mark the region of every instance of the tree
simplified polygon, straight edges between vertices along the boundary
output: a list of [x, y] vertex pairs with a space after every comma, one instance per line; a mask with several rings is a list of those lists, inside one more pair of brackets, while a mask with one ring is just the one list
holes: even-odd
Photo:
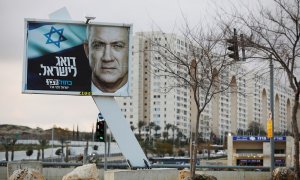
[[175, 131], [179, 131], [178, 130], [177, 126], [173, 125], [172, 124], [171, 130], [172, 128], [172, 133], [173, 143], [173, 147], [175, 144]]
[[291, 124], [287, 124], [292, 130], [294, 141], [295, 152], [294, 153], [294, 170], [298, 180], [300, 179], [299, 164], [299, 132], [297, 118], [297, 112], [299, 108], [300, 82], [299, 66], [300, 48], [299, 44], [300, 36], [300, 0], [294, 0], [286, 1], [284, 0], [274, 0], [272, 5], [268, 4], [268, 5], [259, 4], [259, 8], [255, 7], [258, 11], [254, 11], [247, 7], [248, 11], [246, 14], [245, 12], [239, 13], [237, 9], [233, 16], [235, 20], [225, 24], [226, 26], [231, 25], [239, 27], [242, 32], [245, 36], [245, 41], [244, 43], [247, 49], [248, 54], [250, 54], [248, 58], [257, 59], [262, 59], [267, 61], [274, 60], [274, 65], [278, 73], [282, 73], [281, 77], [286, 79], [293, 92], [293, 102]]
[[8, 156], [9, 148], [10, 147], [9, 144], [9, 139], [7, 138], [2, 137], [1, 139], [1, 143], [3, 146], [5, 150], [5, 158], [7, 162], [9, 160]]
[[77, 141], [79, 141], [79, 128], [77, 124], [76, 138]]
[[157, 125], [153, 122], [151, 122], [148, 124], [149, 134], [149, 138], [151, 138], [151, 130]]
[[177, 131], [177, 137], [178, 145], [180, 148], [180, 143], [183, 136], [184, 138], [184, 135], [181, 131]]
[[169, 134], [169, 130], [172, 126], [172, 124], [168, 123], [165, 125], [165, 129], [167, 134], [166, 138], [168, 141]]
[[229, 79], [223, 78], [224, 74], [228, 74], [229, 66], [233, 64], [233, 61], [227, 58], [223, 45], [223, 40], [226, 33], [216, 27], [211, 27], [205, 26], [205, 30], [202, 26], [190, 28], [187, 22], [181, 34], [185, 42], [181, 43], [184, 47], [180, 53], [174, 46], [169, 39], [178, 39], [172, 35], [168, 36], [162, 32], [159, 34], [166, 40], [163, 44], [161, 41], [156, 41], [152, 34], [148, 35], [144, 35], [151, 47], [147, 47], [145, 51], [149, 51], [154, 56], [160, 58], [153, 58], [150, 63], [154, 70], [154, 75], [168, 78], [168, 83], [160, 89], [162, 93], [167, 93], [172, 90], [184, 88], [191, 89], [191, 96], [196, 108], [194, 123], [193, 135], [191, 143], [193, 144], [191, 160], [191, 178], [193, 179], [195, 175], [197, 148], [197, 144], [198, 140], [196, 134], [198, 135], [200, 115], [216, 94], [229, 90], [230, 83]]
[[159, 138], [161, 134], [158, 134], [158, 131], [162, 128], [158, 125], [155, 125], [154, 127], [155, 133], [155, 137], [158, 138]]
[[58, 148], [60, 149], [58, 149], [55, 151], [55, 155], [60, 156], [62, 153], [62, 149]]
[[49, 142], [49, 140], [44, 139], [40, 139], [39, 142], [40, 146], [39, 144], [39, 148], [41, 149], [42, 153], [42, 160], [44, 160], [44, 149], [48, 146]]
[[33, 153], [33, 150], [34, 149], [30, 148], [26, 151], [26, 157], [27, 155], [30, 159], [30, 157]]
[[168, 132], [167, 131], [163, 131], [163, 140], [166, 141], [164, 140], [168, 139]]
[[258, 122], [253, 121], [251, 122], [250, 122], [248, 126], [247, 133], [253, 135], [258, 135], [262, 136], [266, 135], [266, 133], [262, 124], [258, 123]]
[[39, 161], [40, 157], [40, 148], [38, 146], [37, 152], [38, 150], [37, 155], [37, 161]]
[[3, 146], [5, 150], [5, 158], [7, 162], [9, 159], [9, 155], [8, 153], [10, 149], [11, 151], [11, 161], [15, 160], [14, 159], [14, 148], [17, 141], [17, 139], [15, 138], [5, 137], [7, 138], [2, 137], [1, 139], [1, 143]]
[[13, 138], [10, 143], [11, 153], [11, 161], [15, 160], [14, 159], [14, 155], [15, 145], [17, 141], [17, 139], [15, 138]]
[[143, 121], [138, 121], [138, 126], [139, 138], [141, 138], [141, 132], [142, 128], [147, 124]]

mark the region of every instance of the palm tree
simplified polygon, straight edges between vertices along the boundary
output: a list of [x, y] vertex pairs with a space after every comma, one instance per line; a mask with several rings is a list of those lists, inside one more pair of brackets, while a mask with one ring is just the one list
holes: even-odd
[[165, 131], [163, 133], [163, 140], [165, 141], [168, 137], [168, 133], [169, 132]]
[[175, 155], [175, 130], [179, 131], [178, 130], [178, 128], [174, 125], [173, 124], [171, 128], [173, 133], [172, 136], [173, 134], [173, 143], [172, 141], [173, 147], [173, 155]]
[[15, 139], [12, 139], [10, 143], [11, 153], [11, 161], [15, 160], [14, 159], [14, 151], [15, 145], [17, 141], [17, 139], [13, 138]]
[[14, 159], [14, 147], [17, 141], [17, 139], [13, 138], [3, 138], [2, 136], [1, 143], [4, 147], [5, 151], [5, 158], [7, 162], [9, 159], [9, 155], [8, 153], [10, 149], [11, 151], [11, 161], [15, 160]]
[[150, 122], [148, 126], [149, 130], [149, 136], [151, 139], [151, 130], [157, 125], [153, 122]]
[[5, 152], [5, 157], [6, 161], [10, 160], [8, 158], [9, 146], [9, 142], [7, 138], [2, 137], [1, 142], [2, 140], [1, 144], [4, 146]]
[[180, 148], [180, 142], [182, 137], [184, 136], [182, 132], [181, 131], [177, 131], [177, 135], [178, 145]]
[[169, 134], [168, 130], [169, 132], [169, 130], [173, 125], [169, 123], [165, 125], [165, 129], [167, 133], [167, 139], [168, 141]]
[[147, 124], [143, 121], [139, 121], [138, 124], [138, 125], [139, 138], [141, 138], [141, 129]]
[[40, 139], [42, 140], [39, 140], [40, 146], [41, 151], [42, 149], [42, 160], [44, 160], [44, 150], [47, 146], [49, 142], [49, 140], [44, 139]]
[[154, 128], [155, 132], [155, 137], [158, 138], [159, 137], [158, 134], [158, 130], [160, 130], [162, 128], [158, 125], [157, 124]]

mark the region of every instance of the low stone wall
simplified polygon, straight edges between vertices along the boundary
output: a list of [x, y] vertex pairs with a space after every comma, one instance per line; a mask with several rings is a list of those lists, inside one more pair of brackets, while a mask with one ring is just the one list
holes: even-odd
[[250, 171], [198, 171], [195, 173], [200, 174], [204, 174], [211, 175], [215, 176], [218, 180], [270, 180], [271, 176], [271, 173], [269, 172]]
[[0, 179], [2, 180], [3, 179], [7, 179], [7, 167], [0, 167]]
[[[140, 170], [107, 170], [103, 175], [103, 169], [99, 169], [100, 176], [100, 180], [104, 180], [104, 175], [106, 180], [126, 180], [126, 178], [129, 180], [152, 179], [155, 180], [170, 180], [166, 178], [172, 177], [172, 180], [177, 180], [179, 173], [176, 169], [162, 169]], [[202, 174], [206, 174], [215, 176], [219, 180], [270, 180], [271, 176], [270, 172], [243, 171], [197, 171], [196, 173]], [[72, 171], [75, 168], [43, 168], [43, 174], [47, 180], [57, 180], [61, 179], [66, 174]], [[7, 167], [0, 167], [0, 179], [7, 179]], [[150, 178], [144, 178], [146, 177], [152, 177]], [[170, 172], [170, 177], [169, 175]]]
[[142, 170], [118, 170], [106, 171], [104, 175], [104, 179], [107, 180], [139, 180], [143, 179], [148, 180], [148, 179], [155, 180], [177, 180], [178, 178], [179, 173], [177, 169], [144, 169]]

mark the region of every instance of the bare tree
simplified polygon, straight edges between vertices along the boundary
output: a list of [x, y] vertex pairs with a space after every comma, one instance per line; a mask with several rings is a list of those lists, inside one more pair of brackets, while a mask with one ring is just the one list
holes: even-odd
[[232, 17], [236, 18], [235, 23], [230, 22], [230, 24], [240, 28], [240, 31], [243, 31], [246, 36], [245, 41], [245, 45], [249, 53], [252, 54], [249, 58], [269, 59], [271, 54], [274, 65], [277, 65], [277, 70], [284, 74], [286, 79], [293, 92], [294, 103], [292, 109], [292, 119], [291, 124], [294, 140], [295, 153], [294, 154], [294, 170], [297, 175], [296, 179], [300, 179], [299, 166], [299, 131], [297, 121], [297, 113], [299, 106], [300, 84], [299, 64], [300, 48], [299, 44], [300, 36], [300, 0], [292, 0], [288, 1], [284, 0], [274, 0], [272, 5], [268, 5], [259, 4], [258, 12], [248, 8], [248, 12], [239, 13], [238, 10]]
[[[205, 30], [200, 26], [197, 28], [190, 28], [187, 23], [184, 27], [181, 36], [181, 40], [176, 41], [177, 37], [173, 34], [166, 34], [162, 32], [156, 32], [163, 36], [164, 42], [156, 40], [155, 35], [151, 34], [147, 35], [143, 34], [147, 39], [148, 45], [146, 51], [153, 54], [150, 64], [153, 67], [150, 73], [154, 73], [154, 76], [166, 77], [168, 80], [168, 84], [161, 87], [161, 93], [167, 93], [172, 90], [181, 88], [190, 90], [192, 98], [196, 108], [195, 116], [192, 133], [192, 141], [193, 146], [191, 154], [191, 178], [194, 179], [195, 175], [196, 159], [197, 155], [198, 137], [194, 135], [199, 134], [199, 124], [200, 116], [210, 102], [211, 102], [215, 95], [225, 91], [230, 92], [230, 78], [226, 78], [228, 74], [230, 66], [236, 64], [232, 60], [228, 59], [223, 45], [225, 32], [223, 31], [218, 31], [216, 27], [208, 28], [206, 26]], [[182, 49], [179, 51], [177, 47], [178, 43]]]

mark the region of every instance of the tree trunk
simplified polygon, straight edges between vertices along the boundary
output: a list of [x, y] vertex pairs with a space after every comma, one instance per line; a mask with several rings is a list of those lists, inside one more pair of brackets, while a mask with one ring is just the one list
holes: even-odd
[[37, 156], [37, 161], [39, 161], [40, 157], [40, 149], [38, 149]]
[[294, 140], [294, 145], [295, 149], [294, 154], [294, 170], [296, 177], [295, 175], [295, 180], [298, 180], [300, 178], [299, 169], [299, 131], [297, 121], [297, 112], [299, 104], [299, 95], [300, 91], [298, 90], [295, 94], [294, 104], [292, 112], [292, 125]]
[[42, 162], [44, 159], [44, 148], [42, 148]]
[[5, 156], [7, 162], [9, 160], [8, 155], [8, 149], [6, 147], [5, 152]]
[[200, 115], [200, 111], [198, 108], [197, 113], [196, 126], [195, 131], [193, 144], [192, 150], [191, 163], [191, 170], [190, 168], [191, 178], [193, 180], [195, 178], [195, 174], [197, 159], [197, 153], [198, 141], [199, 121]]
[[11, 161], [15, 160], [14, 159], [14, 146], [12, 146], [11, 155]]
[[67, 144], [66, 147], [66, 156], [65, 160], [66, 158], [65, 162], [68, 162], [69, 160], [68, 146]]

